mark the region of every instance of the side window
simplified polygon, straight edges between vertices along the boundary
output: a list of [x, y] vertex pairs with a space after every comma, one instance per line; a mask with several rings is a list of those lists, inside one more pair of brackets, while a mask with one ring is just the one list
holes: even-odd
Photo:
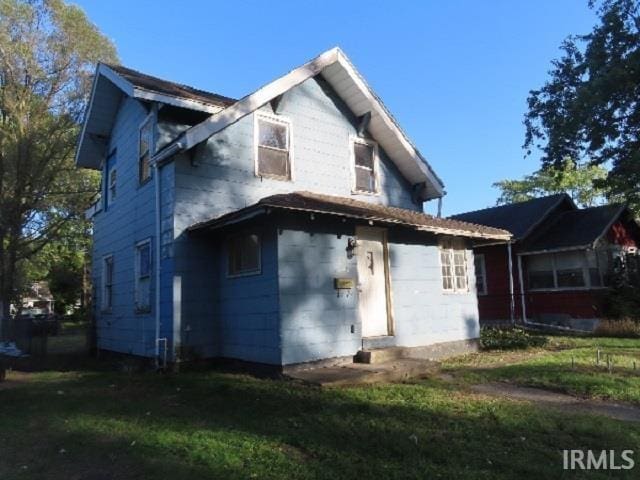
[[243, 234], [230, 237], [228, 243], [228, 275], [231, 277], [238, 276], [253, 275], [261, 273], [261, 246], [260, 237], [256, 234]]
[[103, 258], [102, 283], [102, 296], [101, 309], [104, 311], [111, 311], [113, 304], [113, 292], [114, 270], [114, 259], [113, 255], [108, 255]]
[[482, 254], [474, 254], [474, 262], [476, 282], [476, 287], [478, 295], [487, 295], [487, 280], [486, 271], [485, 256]]
[[107, 209], [109, 205], [114, 202], [117, 196], [117, 176], [116, 159], [117, 151], [114, 149], [108, 156], [105, 163], [103, 174], [103, 209]]
[[255, 123], [256, 135], [256, 154], [255, 165], [256, 175], [285, 180], [291, 180], [291, 172], [290, 123], [284, 119], [268, 117], [257, 115]]
[[353, 167], [353, 191], [357, 193], [378, 193], [379, 189], [378, 182], [378, 152], [377, 145], [372, 142], [368, 142], [361, 139], [352, 139], [352, 145]]
[[443, 290], [447, 292], [464, 293], [468, 292], [466, 250], [463, 242], [455, 240], [445, 240], [440, 247], [440, 254], [442, 278], [442, 284]]
[[141, 184], [147, 181], [151, 177], [150, 160], [153, 150], [153, 120], [152, 116], [149, 116], [140, 127], [139, 136], [139, 183]]
[[109, 205], [113, 204], [116, 198], [117, 194], [117, 170], [115, 166], [110, 168], [107, 179], [108, 183], [108, 187], [107, 194], [108, 199], [107, 201]]
[[150, 240], [146, 240], [136, 245], [135, 264], [135, 307], [137, 314], [151, 311], [151, 297], [150, 293], [151, 281], [151, 244]]

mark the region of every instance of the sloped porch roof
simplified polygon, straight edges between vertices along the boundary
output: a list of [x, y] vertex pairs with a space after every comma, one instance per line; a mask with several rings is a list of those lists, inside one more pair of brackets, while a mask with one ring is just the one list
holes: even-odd
[[254, 204], [236, 211], [193, 225], [187, 230], [191, 232], [213, 230], [257, 216], [268, 213], [272, 210], [299, 211], [312, 213], [325, 214], [346, 218], [365, 220], [383, 224], [405, 226], [415, 230], [448, 235], [480, 239], [507, 241], [511, 238], [511, 234], [505, 230], [449, 219], [434, 217], [430, 215], [414, 211], [393, 207], [389, 207], [338, 196], [327, 195], [303, 191], [273, 195], [262, 199]]

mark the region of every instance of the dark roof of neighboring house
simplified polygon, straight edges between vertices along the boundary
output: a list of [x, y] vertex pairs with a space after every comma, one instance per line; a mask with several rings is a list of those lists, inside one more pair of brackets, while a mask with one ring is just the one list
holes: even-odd
[[593, 246], [595, 242], [601, 238], [621, 216], [626, 211], [626, 205], [614, 204], [582, 209], [561, 213], [548, 227], [543, 229], [532, 238], [530, 242], [526, 242], [524, 248], [525, 252], [540, 252], [582, 247], [587, 248]]
[[508, 241], [510, 233], [500, 229], [454, 220], [434, 217], [427, 214], [404, 209], [379, 205], [343, 197], [301, 191], [284, 194], [278, 194], [263, 198], [255, 204], [219, 217], [193, 225], [188, 229], [192, 231], [218, 228], [228, 224], [238, 222], [244, 218], [269, 209], [281, 209], [334, 215], [343, 217], [367, 220], [384, 223], [401, 225], [428, 232], [476, 238], [484, 238]]
[[177, 97], [184, 98], [218, 106], [226, 107], [236, 102], [235, 99], [176, 83], [162, 79], [119, 65], [106, 64], [106, 65], [137, 87], [156, 92]]
[[526, 237], [550, 212], [564, 201], [568, 201], [575, 208], [571, 199], [568, 195], [563, 193], [505, 205], [459, 214], [451, 216], [452, 219], [503, 229], [512, 233], [514, 239], [520, 240]]

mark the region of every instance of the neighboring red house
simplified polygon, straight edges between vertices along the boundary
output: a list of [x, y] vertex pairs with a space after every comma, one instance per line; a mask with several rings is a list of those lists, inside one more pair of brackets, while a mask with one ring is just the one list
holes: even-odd
[[625, 205], [609, 205], [578, 209], [567, 194], [559, 194], [522, 202], [455, 215], [454, 219], [508, 230], [514, 235], [510, 245], [487, 245], [474, 247], [480, 321], [485, 324], [521, 322], [524, 317], [530, 322], [564, 325], [587, 329], [592, 328], [594, 320], [602, 317], [606, 290], [615, 264], [627, 254], [636, 254], [640, 243], [640, 227]]

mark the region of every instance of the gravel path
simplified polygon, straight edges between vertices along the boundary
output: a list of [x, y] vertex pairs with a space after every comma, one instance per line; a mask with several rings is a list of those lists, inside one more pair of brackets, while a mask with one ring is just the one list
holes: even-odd
[[525, 387], [504, 383], [495, 382], [493, 383], [479, 384], [471, 387], [474, 392], [491, 396], [521, 401], [526, 401], [559, 409], [568, 413], [576, 413], [602, 415], [615, 419], [632, 422], [640, 422], [640, 408], [632, 405], [610, 402], [585, 399], [581, 399], [570, 395], [538, 388]]

